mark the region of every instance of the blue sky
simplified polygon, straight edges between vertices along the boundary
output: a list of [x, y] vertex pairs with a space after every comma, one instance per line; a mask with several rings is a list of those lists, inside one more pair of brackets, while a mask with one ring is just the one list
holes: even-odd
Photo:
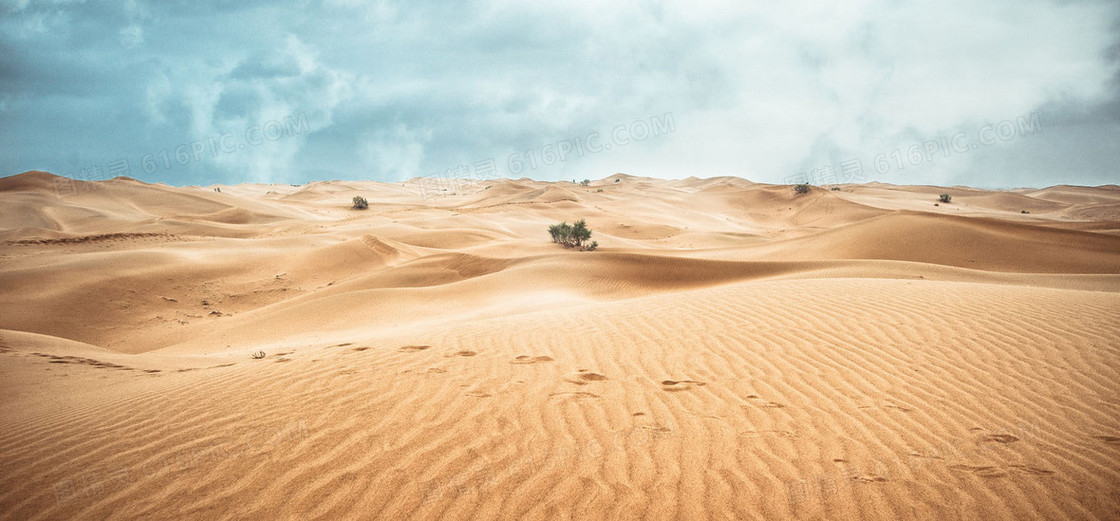
[[296, 183], [332, 179], [398, 180], [438, 174], [568, 179], [599, 178], [618, 172], [668, 178], [732, 175], [770, 183], [859, 181], [1000, 187], [1120, 183], [1120, 4], [1113, 1], [975, 1], [719, 2], [644, 1], [527, 3], [502, 1], [410, 2], [333, 0], [288, 2], [0, 0], [0, 176], [36, 169], [82, 178], [129, 177], [178, 185], [252, 182]]

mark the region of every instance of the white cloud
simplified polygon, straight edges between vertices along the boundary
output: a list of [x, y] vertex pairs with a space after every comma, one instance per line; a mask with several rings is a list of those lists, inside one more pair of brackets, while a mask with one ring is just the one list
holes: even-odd
[[[0, 91], [23, 107], [50, 107], [43, 90], [69, 88], [104, 102], [83, 104], [148, 116], [122, 122], [121, 132], [170, 141], [242, 131], [252, 124], [305, 112], [313, 129], [309, 135], [221, 158], [206, 175], [282, 180], [322, 171], [338, 177], [412, 177], [484, 158], [529, 150], [643, 118], [673, 113], [678, 128], [674, 134], [533, 172], [543, 178], [599, 177], [619, 170], [673, 177], [733, 174], [776, 183], [797, 172], [859, 156], [869, 165], [874, 157], [914, 143], [1059, 106], [1084, 111], [1114, 99], [1117, 62], [1105, 52], [1117, 45], [1115, 2], [1018, 0], [1000, 2], [855, 0], [841, 4], [799, 0], [784, 3], [663, 0], [526, 4], [509, 0], [483, 0], [469, 5], [327, 0], [310, 15], [300, 8], [263, 3], [198, 5], [148, 4], [131, 0], [112, 8], [94, 4], [41, 8], [34, 2], [0, 25], [0, 32], [29, 56], [26, 67], [7, 76], [43, 77], [25, 84], [0, 83]], [[896, 182], [966, 181], [975, 164], [1000, 164], [985, 155], [1015, 154], [1013, 147], [990, 147], [946, 161], [872, 176]], [[55, 62], [37, 59], [40, 53], [78, 54], [88, 63], [144, 72], [131, 80], [142, 86], [130, 95], [112, 81], [95, 84]], [[100, 8], [109, 27], [126, 24], [111, 47], [87, 32], [107, 24], [83, 23]], [[1020, 172], [1025, 184], [1046, 184], [1046, 170]], [[1108, 175], [1118, 157], [1101, 155], [1094, 176]], [[35, 126], [36, 110], [30, 110], [17, 118], [11, 125]], [[96, 136], [64, 135], [52, 139], [88, 142]], [[1049, 127], [1034, 139], [1047, 140], [1062, 127]], [[1061, 151], [1078, 142], [1063, 135]], [[61, 49], [51, 35], [68, 35]]]
[[119, 32], [120, 41], [122, 46], [128, 49], [132, 49], [144, 43], [144, 32], [142, 27], [136, 24], [132, 24], [121, 29]]

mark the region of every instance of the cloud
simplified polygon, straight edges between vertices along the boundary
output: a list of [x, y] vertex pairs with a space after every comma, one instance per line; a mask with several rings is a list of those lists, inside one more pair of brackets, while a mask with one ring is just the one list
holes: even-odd
[[134, 24], [124, 27], [119, 31], [120, 41], [122, 46], [128, 49], [132, 49], [142, 44], [144, 40], [144, 35], [143, 28], [138, 25]]
[[[667, 177], [735, 175], [772, 183], [859, 158], [869, 179], [901, 183], [954, 183], [987, 186], [1115, 182], [1116, 147], [1105, 146], [1120, 123], [1118, 5], [1107, 1], [905, 2], [857, 0], [840, 5], [798, 0], [784, 3], [654, 1], [650, 0], [529, 4], [499, 0], [453, 3], [327, 0], [286, 7], [266, 2], [107, 3], [6, 0], [0, 26], [0, 51], [13, 58], [0, 65], [0, 132], [4, 133], [3, 174], [39, 167], [64, 172], [72, 152], [94, 165], [129, 157], [136, 178], [182, 184], [253, 181], [300, 182], [322, 177], [402, 180], [492, 158], [508, 176], [510, 158], [671, 113], [677, 131], [548, 164], [524, 173], [543, 179], [598, 178], [618, 171]], [[244, 141], [250, 128], [302, 114], [310, 131], [154, 169], [142, 169], [142, 158], [229, 133]], [[991, 145], [979, 144], [981, 128], [1038, 114], [1043, 130]], [[906, 153], [964, 132], [976, 147], [964, 152], [926, 154], [915, 164]], [[1028, 150], [1046, 150], [1056, 156], [1044, 161]], [[991, 168], [1014, 169], [993, 176]]]

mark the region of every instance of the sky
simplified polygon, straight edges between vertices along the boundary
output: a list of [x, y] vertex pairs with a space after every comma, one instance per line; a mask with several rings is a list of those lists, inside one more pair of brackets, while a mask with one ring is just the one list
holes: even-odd
[[759, 182], [828, 184], [871, 181], [997, 188], [1120, 184], [1120, 3], [1113, 0], [874, 0], [757, 2], [749, 1], [576, 1], [572, 2], [303, 0], [290, 2], [0, 0], [0, 177], [38, 169], [83, 180], [122, 176], [177, 185], [369, 180], [392, 182], [418, 177], [597, 179], [618, 173], [665, 178], [737, 176]]

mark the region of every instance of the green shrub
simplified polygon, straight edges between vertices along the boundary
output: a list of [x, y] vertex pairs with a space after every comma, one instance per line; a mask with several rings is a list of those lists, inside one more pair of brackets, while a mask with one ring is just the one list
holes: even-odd
[[950, 203], [951, 199], [951, 195], [946, 193], [940, 194], [939, 199], [940, 203]]
[[795, 189], [796, 193], [801, 194], [807, 194], [810, 190], [810, 184], [805, 183], [795, 185]]
[[590, 180], [586, 179], [585, 179], [579, 183], [581, 186], [585, 186], [585, 187], [590, 185]]
[[597, 242], [587, 242], [590, 238], [592, 234], [591, 230], [587, 228], [585, 220], [582, 219], [571, 225], [565, 222], [549, 226], [548, 230], [553, 241], [566, 247], [575, 248], [584, 251], [591, 251], [598, 247]]
[[368, 202], [364, 197], [360, 196], [355, 196], [352, 200], [354, 209], [363, 210], [368, 208]]

